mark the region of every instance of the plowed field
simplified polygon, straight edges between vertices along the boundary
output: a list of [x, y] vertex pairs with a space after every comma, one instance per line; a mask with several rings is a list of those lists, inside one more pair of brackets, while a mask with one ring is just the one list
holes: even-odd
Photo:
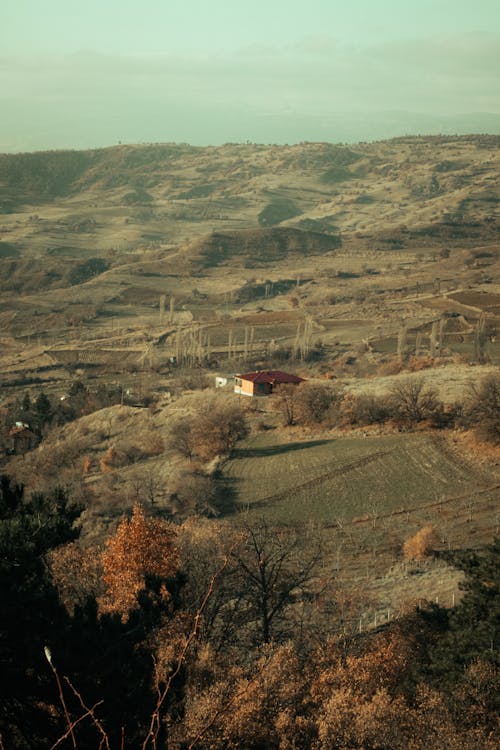
[[463, 498], [494, 485], [494, 480], [485, 473], [461, 462], [447, 447], [444, 441], [427, 434], [402, 434], [378, 437], [359, 437], [279, 443], [271, 432], [251, 439], [236, 452], [224, 470], [224, 481], [231, 489], [238, 508], [274, 522], [299, 523], [307, 520], [322, 523], [336, 522], [339, 518], [346, 522], [358, 522], [375, 517], [416, 510], [430, 505], [450, 502], [452, 498]]

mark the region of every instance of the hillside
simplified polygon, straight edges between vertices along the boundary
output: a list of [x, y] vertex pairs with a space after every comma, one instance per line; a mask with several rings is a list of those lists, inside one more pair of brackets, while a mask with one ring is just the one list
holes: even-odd
[[[299, 306], [315, 316], [315, 306], [339, 304], [363, 297], [367, 318], [383, 318], [375, 310], [387, 292], [406, 295], [432, 292], [439, 276], [441, 292], [467, 285], [498, 284], [498, 137], [489, 136], [408, 138], [348, 147], [315, 142], [283, 147], [248, 144], [201, 148], [184, 145], [121, 146], [95, 151], [4, 155], [0, 157], [0, 285], [4, 331], [17, 336], [37, 336], [41, 342], [72, 339], [75, 323], [79, 328], [79, 339], [108, 337], [110, 320], [114, 330], [153, 324], [152, 306], [159, 312], [160, 296], [175, 297], [176, 310], [189, 310], [186, 322], [208, 318], [217, 306], [248, 297], [248, 284], [271, 282], [279, 290], [282, 280], [300, 279]], [[421, 317], [422, 305], [401, 306], [399, 316]], [[273, 289], [267, 306], [290, 307], [292, 300], [278, 299]]]
[[[62, 473], [76, 483], [77, 491], [111, 498], [107, 511], [98, 503], [85, 522], [97, 532], [129, 505], [134, 478], [139, 471], [158, 473], [165, 512], [173, 512], [168, 500], [179, 461], [167, 447], [169, 429], [176, 416], [199, 409], [184, 393], [214, 384], [213, 375], [279, 366], [327, 382], [345, 394], [384, 394], [409, 373], [422, 373], [448, 409], [465, 400], [473, 385], [495, 372], [500, 362], [500, 271], [498, 239], [498, 136], [473, 136], [405, 138], [347, 146], [312, 142], [288, 146], [236, 144], [204, 148], [173, 144], [120, 146], [92, 151], [0, 155], [0, 322], [2, 329], [0, 376], [4, 455], [10, 418], [26, 394], [34, 401], [42, 391], [60, 406], [63, 422], [71, 415], [73, 426], [43, 436], [42, 445], [24, 460], [3, 458], [26, 481], [48, 481], [45, 468], [60, 455]], [[394, 514], [404, 501], [424, 510], [414, 523], [426, 521], [426, 507], [438, 498], [465, 498], [481, 488], [477, 544], [485, 543], [491, 535], [495, 469], [478, 476], [468, 458], [462, 468], [432, 435], [398, 437], [390, 431], [365, 438], [333, 433], [299, 435], [298, 444], [319, 440], [319, 444], [288, 451], [289, 436], [278, 433], [258, 434], [258, 424], [270, 417], [249, 407], [253, 434], [225, 469], [223, 480], [236, 494], [216, 512], [251, 510], [278, 523], [300, 524], [304, 517], [322, 526], [363, 516], [375, 505], [389, 515], [381, 572], [397, 558], [405, 533]], [[118, 452], [122, 465], [108, 476], [99, 465], [109, 450]], [[76, 381], [86, 388], [85, 416], [80, 418], [83, 402], [70, 395]], [[105, 408], [117, 409], [114, 442], [106, 432], [112, 421]], [[467, 543], [460, 519], [454, 526], [459, 547]], [[80, 447], [82, 455], [64, 457], [65, 443]], [[183, 518], [192, 508], [181, 504], [174, 511]], [[286, 498], [298, 483], [293, 503]], [[281, 427], [275, 413], [270, 426]]]
[[[498, 243], [499, 137], [402, 138], [350, 147], [315, 142], [288, 146], [237, 144], [206, 148], [172, 144], [121, 146], [93, 151], [0, 155], [0, 541], [8, 638], [4, 638], [9, 687], [21, 676], [19, 695], [5, 710], [8, 747], [105, 746], [296, 748], [496, 748], [498, 727], [496, 624], [498, 609], [498, 549], [500, 478], [500, 249]], [[235, 378], [260, 369], [300, 375], [267, 396], [249, 398], [234, 391]], [[63, 710], [56, 706], [55, 675]], [[16, 729], [27, 724], [26, 743]]]

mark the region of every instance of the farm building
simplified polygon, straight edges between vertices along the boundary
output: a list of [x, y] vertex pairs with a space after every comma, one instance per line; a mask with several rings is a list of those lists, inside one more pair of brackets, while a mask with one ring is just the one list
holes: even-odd
[[273, 371], [259, 371], [243, 374], [236, 375], [234, 389], [235, 393], [250, 396], [270, 395], [277, 387], [290, 384], [297, 385], [305, 380], [298, 376], [277, 370]]
[[16, 426], [11, 429], [9, 435], [12, 452], [17, 455], [22, 455], [28, 451], [32, 450], [36, 446], [38, 439], [36, 435], [25, 425], [21, 423], [16, 423]]

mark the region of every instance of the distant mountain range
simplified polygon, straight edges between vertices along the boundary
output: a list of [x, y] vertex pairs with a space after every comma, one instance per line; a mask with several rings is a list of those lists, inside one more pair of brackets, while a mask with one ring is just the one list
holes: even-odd
[[[203, 113], [188, 105], [171, 111], [158, 112], [154, 121], [146, 117], [140, 109], [122, 113], [120, 117], [109, 119], [97, 112], [85, 114], [74, 123], [59, 120], [50, 107], [40, 112], [35, 125], [30, 115], [18, 120], [14, 125], [7, 109], [0, 122], [0, 152], [18, 152], [50, 149], [87, 148], [103, 147], [120, 143], [170, 142], [189, 143], [196, 145], [220, 145], [224, 143], [250, 141], [256, 143], [271, 144], [298, 143], [306, 141], [325, 141], [337, 143], [356, 143], [362, 141], [376, 141], [407, 135], [469, 134], [474, 133], [500, 134], [500, 114], [485, 112], [464, 113], [450, 116], [417, 113], [400, 110], [343, 113], [327, 112], [322, 114], [287, 111], [280, 114], [263, 112], [214, 108], [205, 109]], [[203, 116], [203, 134], [200, 138], [199, 124]]]

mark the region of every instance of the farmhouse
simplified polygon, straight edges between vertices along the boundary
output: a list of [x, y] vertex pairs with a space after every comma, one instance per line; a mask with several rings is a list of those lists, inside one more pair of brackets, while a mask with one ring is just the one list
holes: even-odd
[[236, 375], [235, 380], [234, 392], [241, 395], [254, 396], [269, 395], [279, 386], [291, 384], [297, 385], [305, 380], [298, 376], [277, 370], [271, 371], [259, 371], [243, 374]]

